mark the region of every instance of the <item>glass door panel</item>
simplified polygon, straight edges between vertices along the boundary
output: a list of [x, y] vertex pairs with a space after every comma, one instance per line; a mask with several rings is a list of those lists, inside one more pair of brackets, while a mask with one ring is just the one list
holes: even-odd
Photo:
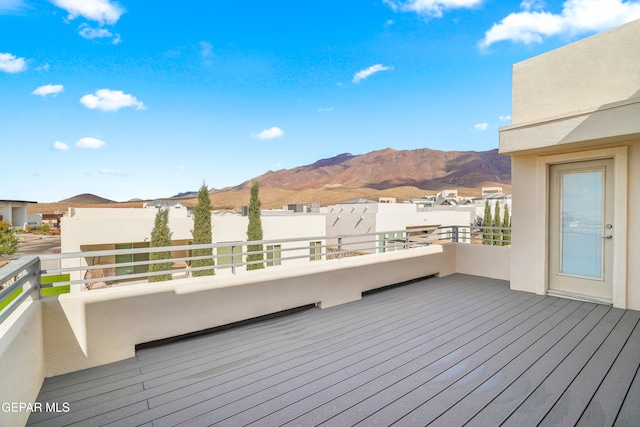
[[603, 243], [600, 236], [603, 229], [603, 171], [574, 172], [562, 172], [561, 191], [561, 253], [560, 272], [564, 274], [602, 279], [602, 258]]

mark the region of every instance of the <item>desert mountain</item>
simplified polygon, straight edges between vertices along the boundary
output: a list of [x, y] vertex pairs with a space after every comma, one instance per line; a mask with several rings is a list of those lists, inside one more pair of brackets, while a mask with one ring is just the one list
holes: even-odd
[[181, 192], [175, 195], [170, 197], [171, 198], [177, 198], [194, 197], [198, 195], [198, 192], [196, 191], [184, 191], [186, 192]]
[[[343, 154], [330, 158], [320, 160], [312, 164], [287, 170], [271, 171], [257, 178], [262, 188], [275, 188], [291, 190], [330, 189], [343, 187], [382, 190], [406, 186], [427, 190], [437, 191], [446, 187], [477, 188], [490, 185], [502, 185], [510, 188], [511, 180], [511, 158], [499, 154], [497, 149], [483, 152], [467, 151], [441, 151], [428, 149], [398, 150], [388, 148], [360, 155]], [[241, 190], [250, 186], [250, 180], [240, 185], [229, 190]]]
[[92, 194], [84, 193], [86, 194], [81, 194], [70, 198], [59, 201], [58, 203], [68, 204], [71, 205], [75, 204], [80, 205], [94, 205], [114, 203], [114, 201], [110, 200]]
[[[263, 208], [277, 208], [290, 203], [318, 202], [324, 206], [355, 198], [396, 197], [399, 201], [424, 196], [448, 188], [455, 188], [461, 191], [461, 195], [479, 195], [481, 186], [503, 186], [508, 193], [511, 186], [511, 162], [509, 157], [501, 155], [495, 150], [481, 152], [467, 151], [441, 151], [428, 149], [398, 150], [388, 148], [360, 155], [342, 154], [333, 157], [319, 160], [312, 164], [287, 170], [271, 171], [257, 178], [261, 185], [260, 196]], [[52, 204], [40, 204], [30, 207], [30, 211], [44, 213], [65, 210], [69, 207], [142, 207], [142, 201], [117, 203], [91, 194], [83, 194]], [[211, 199], [215, 208], [238, 208], [249, 203], [250, 180], [239, 185], [219, 190], [211, 189]], [[175, 195], [190, 209], [197, 203], [197, 191]]]

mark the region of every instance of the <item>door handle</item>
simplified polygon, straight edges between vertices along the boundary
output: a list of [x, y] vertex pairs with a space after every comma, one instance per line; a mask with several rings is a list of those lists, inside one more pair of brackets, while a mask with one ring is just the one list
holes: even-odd
[[601, 237], [601, 238], [606, 239], [612, 239], [613, 236], [611, 235], [604, 235], [602, 236]]

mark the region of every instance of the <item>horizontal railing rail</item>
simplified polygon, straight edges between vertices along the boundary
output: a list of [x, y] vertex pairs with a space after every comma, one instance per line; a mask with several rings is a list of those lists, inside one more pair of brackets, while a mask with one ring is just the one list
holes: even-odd
[[461, 243], [465, 243], [491, 245], [498, 246], [509, 246], [511, 243], [511, 227], [500, 227], [478, 226], [472, 225], [470, 226], [444, 226], [438, 227], [438, 231], [434, 234], [439, 236], [440, 240]]
[[25, 300], [30, 297], [39, 298], [39, 291], [41, 279], [40, 261], [37, 256], [27, 256], [20, 259], [1, 268], [0, 269], [0, 324]]
[[[339, 259], [343, 257], [410, 248], [431, 244], [431, 241], [412, 242], [411, 234], [418, 232], [433, 232], [434, 228], [423, 229], [397, 230], [383, 232], [327, 236], [308, 236], [296, 238], [229, 242], [200, 245], [185, 245], [165, 247], [151, 247], [90, 251], [72, 253], [41, 255], [43, 261], [56, 261], [57, 267], [42, 268], [41, 274], [45, 276], [81, 273], [80, 277], [59, 281], [42, 287], [80, 285], [91, 288], [90, 284], [98, 282], [108, 285], [130, 281], [145, 280], [150, 277], [170, 274], [174, 276], [190, 276], [199, 271], [220, 271], [229, 270], [235, 275], [239, 269], [258, 264], [271, 268], [291, 261], [307, 259], [311, 262], [325, 260]], [[145, 255], [170, 251], [174, 254], [182, 254], [165, 259], [116, 262], [116, 257], [122, 256]], [[167, 263], [180, 266], [162, 271], [149, 271], [148, 266]], [[193, 260], [212, 259], [215, 265], [196, 267], [192, 266]], [[202, 249], [211, 250], [211, 255], [192, 256], [192, 251]], [[121, 273], [126, 269], [135, 269], [136, 267], [145, 270], [141, 272]], [[249, 261], [247, 255], [261, 255], [263, 259]], [[250, 251], [249, 246], [263, 247], [258, 251]], [[87, 272], [100, 271], [97, 278]]]
[[[331, 236], [308, 236], [296, 238], [229, 242], [213, 244], [102, 250], [24, 257], [0, 269], [0, 321], [5, 318], [23, 301], [34, 293], [40, 298], [45, 288], [79, 285], [90, 290], [98, 283], [101, 287], [147, 281], [154, 276], [169, 275], [180, 278], [196, 276], [201, 271], [221, 272], [230, 270], [233, 275], [256, 264], [271, 268], [293, 263], [325, 261], [376, 253], [410, 249], [427, 245], [451, 242], [492, 245], [510, 245], [510, 228], [475, 226], [471, 225], [413, 228], [372, 233], [335, 235]], [[172, 252], [168, 259], [148, 259], [151, 253]], [[160, 271], [150, 271], [149, 266], [167, 263], [173, 267]], [[211, 259], [215, 265], [195, 266], [192, 261]], [[210, 250], [212, 255], [193, 256], [193, 250]], [[261, 255], [263, 259], [247, 260], [248, 255]], [[257, 251], [249, 251], [250, 246], [263, 248]], [[52, 279], [43, 284], [42, 278]]]

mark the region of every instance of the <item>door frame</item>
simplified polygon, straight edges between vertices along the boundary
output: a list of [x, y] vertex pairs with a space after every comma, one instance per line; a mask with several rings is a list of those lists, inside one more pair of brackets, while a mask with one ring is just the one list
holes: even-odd
[[[549, 217], [549, 287], [548, 294], [558, 295], [590, 300], [611, 304], [613, 287], [612, 280], [613, 254], [613, 240], [599, 238], [605, 234], [611, 234], [615, 227], [613, 223], [615, 203], [614, 197], [613, 158], [549, 164]], [[575, 272], [562, 272], [562, 265], [564, 232], [562, 216], [564, 195], [564, 178], [574, 176], [581, 173], [599, 173], [601, 203], [599, 211], [601, 215], [599, 227], [597, 231], [600, 265], [598, 265], [599, 276], [585, 275]], [[613, 224], [613, 229], [607, 230], [604, 224]]]
[[612, 302], [614, 307], [627, 308], [627, 244], [628, 240], [627, 217], [627, 174], [628, 150], [625, 146], [585, 151], [539, 156], [537, 160], [537, 186], [538, 202], [536, 206], [536, 216], [543, 220], [538, 224], [533, 225], [545, 236], [543, 250], [534, 251], [536, 265], [544, 266], [543, 271], [544, 277], [542, 281], [544, 288], [539, 293], [546, 294], [549, 290], [550, 222], [549, 206], [550, 198], [550, 174], [549, 170], [551, 165], [610, 158], [613, 159], [614, 199], [614, 215], [613, 244], [612, 293]]

